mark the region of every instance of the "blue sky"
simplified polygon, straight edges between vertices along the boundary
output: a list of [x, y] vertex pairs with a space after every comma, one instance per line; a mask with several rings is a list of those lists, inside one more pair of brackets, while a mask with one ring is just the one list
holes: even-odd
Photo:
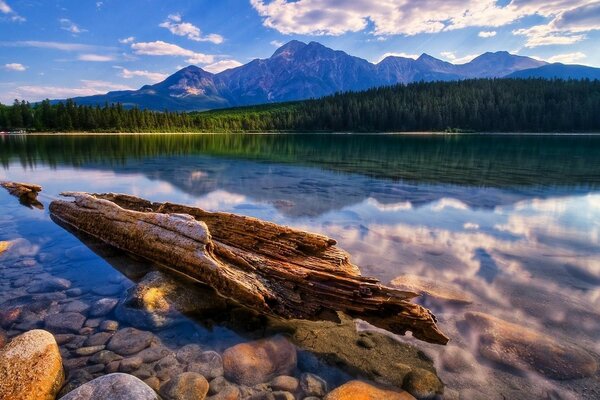
[[482, 52], [504, 50], [547, 60], [600, 66], [600, 1], [580, 0], [221, 0], [98, 0], [0, 0], [0, 103], [10, 103], [15, 98], [35, 100], [102, 93], [111, 90], [132, 89], [157, 82], [182, 67], [193, 64], [214, 72], [245, 63], [255, 58], [268, 58], [278, 46], [290, 40], [319, 41], [325, 45], [375, 62], [385, 55], [394, 54], [412, 57], [425, 53], [456, 63], [466, 62]]

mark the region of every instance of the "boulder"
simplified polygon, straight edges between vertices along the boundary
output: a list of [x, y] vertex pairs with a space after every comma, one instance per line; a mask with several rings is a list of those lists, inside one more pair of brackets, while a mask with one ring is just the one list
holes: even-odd
[[205, 400], [209, 387], [209, 383], [202, 375], [191, 372], [185, 372], [170, 380], [161, 388], [160, 393], [165, 400]]
[[58, 346], [53, 336], [49, 332], [41, 330], [32, 330], [15, 338], [0, 351], [0, 399], [21, 400], [54, 400], [64, 381], [62, 362]]
[[389, 389], [376, 386], [362, 381], [355, 380], [347, 383], [337, 388], [328, 394], [325, 398], [325, 400], [416, 400], [413, 396], [406, 391]]
[[202, 352], [198, 358], [188, 365], [187, 371], [199, 373], [208, 379], [213, 379], [220, 376], [224, 374], [223, 366], [223, 362], [221, 356], [217, 352], [213, 351], [206, 351]]
[[438, 394], [442, 394], [444, 388], [442, 383], [434, 373], [423, 369], [417, 368], [408, 373], [404, 383], [403, 388], [415, 397], [419, 399], [434, 399], [438, 397]]
[[150, 346], [156, 339], [152, 333], [138, 330], [134, 328], [125, 328], [116, 332], [109, 342], [108, 341], [107, 349], [121, 355], [126, 356], [134, 354], [139, 352]]
[[119, 373], [114, 373], [99, 377], [77, 388], [60, 399], [63, 400], [155, 400], [159, 400], [158, 395], [146, 384], [137, 378], [131, 375]]
[[48, 277], [41, 281], [34, 282], [28, 287], [27, 292], [30, 293], [44, 293], [65, 290], [71, 288], [71, 282], [67, 279], [52, 277]]
[[[297, 378], [290, 376], [282, 375], [274, 378], [270, 383], [270, 387], [275, 391], [285, 391], [294, 393], [298, 390], [299, 386], [299, 382]], [[212, 386], [212, 381], [211, 384]]]
[[292, 373], [296, 367], [297, 361], [297, 357], [296, 348], [285, 338], [281, 336], [276, 336], [268, 339], [264, 339], [252, 342], [239, 344], [228, 349], [223, 354], [224, 374], [227, 379], [233, 382], [249, 386], [267, 382], [279, 375], [288, 375]]
[[470, 312], [465, 314], [466, 321], [469, 327], [479, 333], [478, 349], [480, 354], [489, 360], [519, 369], [536, 371], [551, 379], [564, 380], [581, 378], [595, 375], [598, 370], [598, 365], [596, 361], [588, 352], [573, 344], [560, 342], [556, 339], [521, 325], [514, 324], [486, 314], [477, 312]]
[[74, 313], [66, 313], [52, 314], [47, 316], [44, 320], [46, 329], [54, 333], [78, 333], [82, 327], [84, 323], [86, 318], [82, 315], [78, 313]]
[[327, 383], [323, 379], [316, 375], [309, 373], [305, 373], [301, 375], [300, 381], [300, 385], [303, 391], [306, 396], [310, 396], [321, 397], [325, 395], [327, 391]]
[[102, 298], [94, 303], [91, 307], [89, 315], [92, 317], [101, 317], [106, 315], [110, 313], [114, 309], [118, 302], [118, 300], [113, 298]]

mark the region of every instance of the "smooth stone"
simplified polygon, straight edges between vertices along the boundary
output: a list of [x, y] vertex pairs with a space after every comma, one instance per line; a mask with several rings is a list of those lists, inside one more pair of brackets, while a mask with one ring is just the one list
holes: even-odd
[[32, 284], [27, 290], [28, 293], [44, 293], [49, 292], [60, 291], [68, 289], [71, 287], [71, 282], [67, 279], [52, 277], [48, 277], [42, 281], [34, 282]]
[[70, 372], [66, 383], [61, 390], [59, 394], [59, 398], [67, 394], [78, 387], [92, 380], [93, 380], [93, 375], [87, 371], [82, 369], [78, 369]]
[[64, 381], [64, 376], [61, 357], [57, 343], [51, 333], [41, 330], [32, 330], [15, 338], [0, 351], [0, 399], [21, 400], [54, 400]]
[[69, 342], [65, 344], [65, 347], [71, 350], [74, 350], [78, 348], [83, 347], [83, 343], [85, 342], [86, 338], [86, 336], [80, 335], [73, 335], [73, 337]]
[[156, 340], [153, 334], [149, 332], [143, 331], [133, 328], [125, 328], [116, 332], [109, 342], [108, 341], [107, 349], [124, 356], [132, 355], [141, 351], [150, 346], [150, 344]]
[[75, 354], [76, 354], [80, 356], [90, 356], [101, 351], [105, 349], [105, 345], [100, 345], [98, 346], [94, 346], [82, 347], [75, 350]]
[[105, 345], [110, 339], [113, 335], [112, 333], [106, 332], [99, 332], [88, 337], [84, 343], [84, 346], [98, 346]]
[[221, 357], [217, 352], [213, 351], [207, 351], [201, 353], [198, 358], [188, 365], [187, 371], [191, 372], [195, 372], [203, 375], [207, 379], [213, 379], [224, 374], [223, 361]]
[[226, 380], [224, 377], [220, 376], [211, 380], [209, 383], [209, 394], [212, 395], [222, 392], [226, 388], [234, 385]]
[[84, 323], [86, 318], [82, 315], [78, 313], [62, 313], [49, 315], [44, 320], [46, 329], [52, 332], [57, 333], [78, 333], [82, 327]]
[[407, 391], [419, 400], [432, 399], [436, 398], [439, 394], [443, 393], [443, 385], [436, 375], [429, 371], [422, 369], [415, 369], [407, 374], [403, 387]]
[[203, 352], [202, 347], [196, 344], [189, 344], [184, 346], [177, 350], [176, 355], [177, 360], [183, 363], [189, 364], [194, 362], [198, 359]]
[[153, 376], [143, 380], [147, 385], [155, 391], [157, 392], [159, 391], [161, 382], [160, 381], [157, 377]]
[[119, 367], [120, 365], [120, 361], [114, 361], [107, 364], [106, 364], [105, 368], [105, 372], [109, 374], [118, 372]]
[[108, 314], [117, 306], [118, 300], [113, 298], [104, 298], [97, 301], [92, 305], [89, 313], [90, 317], [100, 317], [104, 316]]
[[162, 380], [166, 380], [171, 378], [182, 373], [184, 368], [180, 364], [174, 355], [168, 355], [159, 361], [155, 364], [154, 369], [158, 378]]
[[85, 314], [90, 308], [89, 304], [79, 300], [75, 300], [66, 304], [63, 308], [62, 312], [66, 313], [69, 312], [74, 312], [82, 314]]
[[450, 303], [465, 304], [471, 304], [473, 301], [472, 297], [468, 294], [460, 290], [457, 286], [437, 280], [426, 278], [418, 275], [406, 274], [397, 277], [391, 281], [391, 286], [392, 286], [398, 289], [412, 292], [431, 297], [435, 299]]
[[82, 295], [83, 294], [83, 290], [80, 288], [73, 288], [68, 290], [64, 293], [69, 297], [77, 297]]
[[376, 345], [374, 341], [369, 336], [363, 335], [357, 340], [357, 344], [362, 347], [367, 349], [371, 349], [376, 347]]
[[13, 308], [9, 309], [4, 310], [0, 309], [0, 326], [7, 329], [17, 321], [20, 317], [22, 312], [22, 308]]
[[90, 358], [90, 362], [97, 364], [102, 364], [106, 365], [110, 363], [115, 361], [119, 361], [123, 359], [123, 357], [111, 351], [107, 350], [103, 350], [95, 354]]
[[94, 328], [98, 328], [100, 324], [103, 320], [99, 318], [95, 318], [93, 319], [89, 319], [85, 321], [84, 327]]
[[161, 345], [157, 346], [153, 346], [141, 351], [136, 355], [142, 359], [144, 363], [151, 363], [159, 360], [169, 355], [173, 355], [173, 352], [167, 348]]
[[239, 400], [241, 397], [241, 393], [239, 388], [235, 386], [231, 385], [230, 385], [218, 393], [213, 395], [206, 398], [208, 400]]
[[224, 374], [227, 379], [236, 383], [251, 386], [261, 383], [267, 382], [279, 375], [289, 375], [295, 370], [297, 363], [297, 355], [296, 348], [285, 338], [281, 336], [276, 336], [268, 339], [264, 339], [252, 342], [239, 344], [227, 349], [223, 354]]
[[75, 389], [60, 399], [63, 400], [156, 400], [160, 400], [155, 391], [139, 379], [131, 375], [119, 373], [113, 373], [95, 379]]
[[377, 387], [368, 383], [356, 380], [344, 384], [331, 392], [323, 399], [328, 400], [416, 400], [412, 395], [405, 391], [399, 390], [401, 391]]
[[320, 377], [316, 375], [309, 373], [302, 373], [300, 380], [300, 385], [304, 393], [308, 396], [316, 396], [320, 397], [324, 396], [327, 392], [327, 383]]
[[154, 376], [154, 374], [150, 366], [144, 365], [142, 365], [142, 367], [130, 373], [130, 374], [135, 376], [142, 380], [144, 380]]
[[270, 387], [275, 391], [286, 391], [294, 393], [298, 390], [299, 386], [299, 382], [297, 378], [290, 376], [283, 375], [274, 378], [270, 383]]
[[478, 363], [473, 355], [467, 351], [457, 346], [449, 345], [443, 351], [440, 359], [442, 368], [449, 372], [462, 373], [472, 371], [477, 367]]
[[102, 322], [101, 321], [99, 328], [100, 330], [105, 331], [113, 332], [118, 330], [119, 328], [119, 324], [117, 321], [111, 320], [106, 320]]
[[104, 365], [100, 364], [92, 364], [94, 365], [89, 365], [83, 368], [83, 369], [93, 375], [104, 371], [105, 367]]
[[139, 357], [136, 356], [132, 357], [126, 358], [122, 360], [119, 367], [119, 371], [129, 373], [141, 367], [143, 363], [143, 360]]
[[295, 396], [292, 393], [284, 391], [274, 391], [273, 394], [274, 399], [277, 400], [295, 400]]
[[63, 364], [66, 370], [70, 370], [69, 371], [78, 369], [82, 368], [88, 364], [89, 358], [88, 356], [84, 356], [80, 357], [77, 357], [65, 358]]
[[467, 312], [465, 316], [467, 324], [480, 333], [478, 352], [487, 359], [516, 368], [536, 371], [551, 379], [562, 380], [577, 379], [595, 375], [598, 370], [598, 365], [595, 359], [587, 352], [578, 346], [567, 343], [560, 343], [551, 337], [520, 325], [514, 324], [486, 314], [477, 312]]
[[161, 388], [160, 393], [165, 400], [201, 400], [205, 399], [208, 392], [209, 386], [207, 380], [202, 375], [191, 372], [185, 372], [171, 379]]
[[7, 337], [6, 332], [4, 332], [1, 328], [0, 331], [0, 349], [2, 349], [4, 347], [8, 340]]

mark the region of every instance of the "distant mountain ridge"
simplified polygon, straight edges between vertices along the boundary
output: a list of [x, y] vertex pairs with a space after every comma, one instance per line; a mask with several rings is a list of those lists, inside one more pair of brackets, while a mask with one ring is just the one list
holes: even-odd
[[[507, 52], [484, 53], [468, 63], [456, 65], [424, 54], [417, 59], [390, 56], [376, 64], [341, 51], [328, 48], [317, 42], [304, 43], [294, 40], [278, 48], [270, 58], [254, 60], [244, 65], [213, 74], [195, 66], [189, 66], [175, 73], [160, 83], [144, 86], [138, 90], [109, 92], [108, 94], [74, 98], [78, 104], [88, 104], [120, 103], [127, 107], [137, 107], [155, 110], [192, 111], [315, 98], [343, 91], [357, 91], [380, 86], [421, 81], [445, 81], [476, 78], [498, 78], [531, 71], [532, 76], [536, 76], [536, 70], [557, 65], [526, 57], [513, 55]], [[569, 66], [565, 65], [560, 77], [569, 77]], [[597, 71], [600, 77], [600, 69], [591, 68]]]

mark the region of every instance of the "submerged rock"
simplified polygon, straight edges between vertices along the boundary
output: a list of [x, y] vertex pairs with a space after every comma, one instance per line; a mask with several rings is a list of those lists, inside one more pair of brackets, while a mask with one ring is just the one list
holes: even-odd
[[102, 298], [94, 303], [91, 307], [89, 315], [92, 317], [102, 317], [110, 313], [114, 309], [118, 302], [118, 300], [113, 298]]
[[0, 255], [8, 250], [11, 246], [11, 242], [7, 241], [0, 241]]
[[71, 288], [71, 282], [66, 279], [54, 277], [47, 277], [42, 281], [34, 282], [27, 290], [28, 293], [44, 293], [65, 290]]
[[139, 352], [150, 346], [156, 339], [152, 333], [132, 328], [125, 328], [116, 332], [109, 342], [108, 341], [107, 349], [121, 355], [126, 356], [134, 354]]
[[32, 330], [15, 338], [0, 351], [0, 399], [21, 400], [54, 400], [64, 381], [62, 362], [58, 346], [53, 336], [49, 332], [41, 330]]
[[63, 400], [155, 400], [159, 400], [158, 395], [146, 384], [137, 378], [131, 375], [119, 373], [113, 373], [95, 379], [75, 389], [60, 399]]
[[209, 383], [202, 375], [191, 372], [185, 372], [170, 380], [161, 388], [160, 393], [165, 400], [204, 400], [209, 390]]
[[258, 384], [267, 382], [278, 375], [289, 375], [295, 370], [297, 362], [297, 356], [296, 349], [288, 340], [281, 336], [277, 336], [272, 338], [259, 340], [252, 342], [239, 344], [228, 349], [223, 354], [224, 374], [227, 379], [236, 383], [251, 386]]
[[421, 369], [415, 369], [408, 373], [403, 386], [405, 390], [412, 394], [415, 397], [419, 399], [432, 399], [436, 398], [438, 394], [443, 392], [443, 385], [436, 375], [429, 371]]
[[516, 368], [536, 371], [552, 379], [563, 380], [581, 378], [594, 375], [598, 369], [598, 365], [595, 359], [584, 350], [572, 344], [559, 342], [551, 337], [530, 329], [478, 312], [470, 312], [465, 314], [466, 321], [470, 328], [477, 330], [480, 334], [478, 347], [480, 354], [489, 360]]
[[50, 331], [56, 333], [78, 333], [81, 328], [82, 328], [86, 318], [82, 315], [78, 313], [69, 312], [71, 313], [66, 313], [54, 314], [48, 315], [45, 319], [45, 327]]
[[405, 391], [400, 390], [400, 391], [381, 388], [365, 382], [355, 380], [347, 383], [330, 392], [325, 398], [325, 400], [416, 400], [412, 395]]
[[304, 394], [307, 396], [312, 396], [321, 397], [325, 395], [327, 391], [327, 383], [323, 379], [316, 375], [309, 373], [303, 373], [300, 380], [300, 385]]
[[472, 298], [469, 294], [462, 291], [457, 287], [449, 283], [442, 282], [438, 280], [430, 279], [421, 276], [409, 274], [405, 274], [397, 277], [391, 281], [391, 286], [403, 290], [411, 291], [450, 303], [469, 304], [473, 302]]

